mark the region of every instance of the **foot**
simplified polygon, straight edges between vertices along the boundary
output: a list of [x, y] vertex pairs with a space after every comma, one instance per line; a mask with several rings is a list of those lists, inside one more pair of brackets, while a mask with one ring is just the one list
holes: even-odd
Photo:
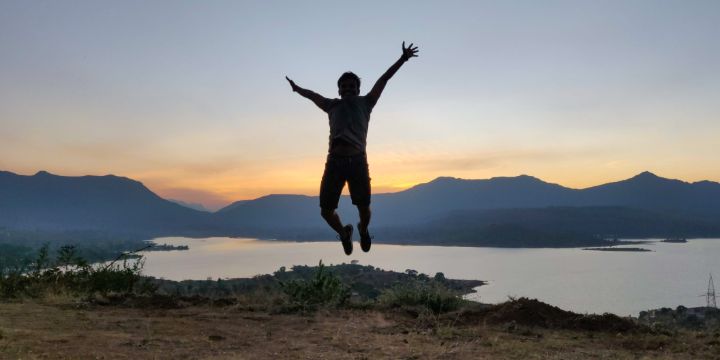
[[344, 251], [346, 255], [351, 255], [353, 248], [352, 242], [353, 226], [350, 224], [348, 224], [344, 226], [345, 236], [339, 235], [340, 240], [341, 240]]
[[371, 245], [372, 236], [371, 236], [368, 231], [366, 227], [364, 231], [363, 230], [359, 223], [358, 225], [358, 229], [360, 236], [360, 241], [361, 249], [365, 252], [369, 252]]

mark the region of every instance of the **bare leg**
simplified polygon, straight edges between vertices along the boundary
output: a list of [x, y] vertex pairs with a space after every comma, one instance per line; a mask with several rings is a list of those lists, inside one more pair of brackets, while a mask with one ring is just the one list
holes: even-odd
[[371, 217], [371, 213], [370, 206], [358, 206], [358, 210], [360, 219], [360, 223], [359, 224], [358, 229], [361, 234], [365, 234], [367, 231], [370, 221]]
[[321, 215], [325, 220], [328, 224], [331, 227], [341, 236], [345, 236], [345, 231], [340, 218], [334, 209], [321, 209]]

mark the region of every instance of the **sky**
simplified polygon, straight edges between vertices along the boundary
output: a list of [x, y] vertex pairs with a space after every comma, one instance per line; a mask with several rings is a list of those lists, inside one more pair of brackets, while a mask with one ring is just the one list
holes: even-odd
[[720, 1], [303, 1], [52, 1], [0, 0], [0, 169], [30, 176], [40, 170], [67, 176], [116, 174], [138, 180], [163, 197], [198, 203], [214, 210], [235, 201], [276, 193], [317, 195], [327, 152], [329, 130], [327, 115], [309, 101], [292, 92], [284, 76], [327, 97], [337, 97], [336, 79], [346, 70], [361, 76], [363, 94], [401, 54], [401, 41], [414, 42], [421, 51], [393, 76], [372, 113], [367, 148], [374, 193], [393, 192], [443, 176], [475, 179], [526, 174], [569, 187], [580, 188], [621, 180], [647, 170], [662, 176], [690, 181], [720, 179]]

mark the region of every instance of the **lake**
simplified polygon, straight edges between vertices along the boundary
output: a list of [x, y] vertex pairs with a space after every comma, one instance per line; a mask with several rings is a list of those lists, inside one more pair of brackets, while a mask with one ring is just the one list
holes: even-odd
[[437, 272], [443, 272], [447, 278], [487, 280], [489, 284], [478, 288], [469, 298], [488, 303], [502, 302], [510, 296], [524, 296], [538, 299], [561, 308], [581, 313], [611, 313], [637, 316], [640, 311], [659, 307], [704, 306], [706, 298], [698, 296], [706, 292], [710, 272], [720, 279], [720, 239], [692, 239], [685, 243], [668, 243], [648, 241], [640, 245], [622, 245], [626, 247], [645, 247], [652, 252], [611, 252], [574, 249], [519, 249], [396, 245], [374, 244], [370, 253], [363, 253], [356, 241], [354, 253], [345, 257], [340, 242], [293, 242], [221, 237], [198, 239], [175, 237], [153, 239], [158, 244], [189, 245], [188, 251], [156, 251], [143, 253], [146, 257], [144, 274], [171, 280], [250, 277], [259, 274], [272, 273], [282, 266], [289, 268], [293, 265], [317, 265], [320, 259], [326, 264], [350, 263], [354, 259], [360, 264], [401, 272], [409, 268], [432, 276]]

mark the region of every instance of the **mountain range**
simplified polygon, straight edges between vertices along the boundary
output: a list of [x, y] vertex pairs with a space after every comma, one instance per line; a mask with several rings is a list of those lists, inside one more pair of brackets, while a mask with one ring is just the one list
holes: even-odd
[[[720, 237], [720, 183], [705, 181], [691, 183], [663, 178], [649, 172], [643, 172], [629, 179], [583, 189], [571, 189], [526, 175], [476, 180], [441, 177], [400, 192], [372, 195], [373, 227], [376, 237], [389, 242], [508, 246], [543, 246], [596, 243], [599, 237], [652, 237], [675, 236]], [[238, 201], [213, 213], [195, 210], [156, 195], [140, 182], [112, 175], [71, 177], [59, 176], [42, 171], [30, 177], [0, 170], [0, 227], [54, 231], [86, 229], [154, 236], [171, 235], [201, 236], [226, 235], [303, 240], [335, 238], [320, 216], [317, 196], [269, 195], [257, 199]], [[344, 195], [338, 210], [345, 222], [357, 218], [356, 211]]]

